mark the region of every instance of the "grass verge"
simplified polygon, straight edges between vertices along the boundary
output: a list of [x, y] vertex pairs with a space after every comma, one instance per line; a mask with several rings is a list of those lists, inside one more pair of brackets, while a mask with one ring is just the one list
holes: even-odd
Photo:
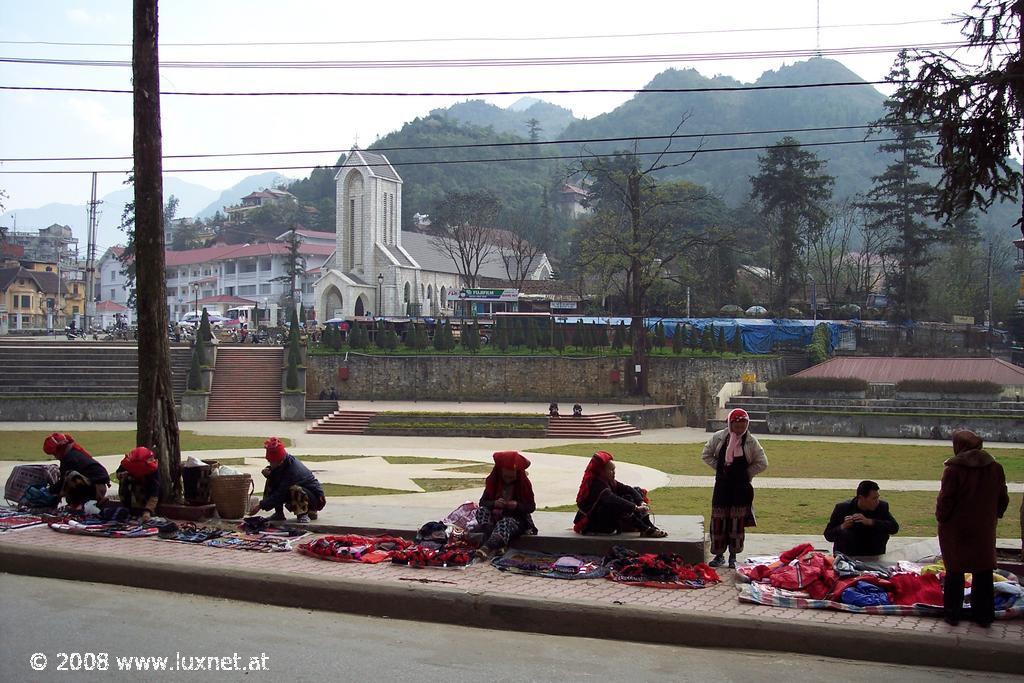
[[[9, 461], [30, 461], [46, 460], [50, 457], [42, 452], [42, 442], [52, 431], [1, 431], [0, 436], [0, 460]], [[88, 452], [95, 456], [114, 455], [124, 454], [136, 446], [136, 431], [91, 431], [71, 432]], [[204, 435], [182, 430], [180, 434], [180, 446], [182, 451], [192, 451], [251, 448], [263, 448], [265, 437], [251, 437]], [[287, 447], [291, 443], [289, 439], [282, 439]]]
[[[828, 478], [894, 480], [927, 480], [938, 481], [941, 477], [944, 461], [953, 455], [951, 448], [945, 444], [932, 446], [781, 440], [762, 440], [770, 465], [764, 476], [794, 478]], [[589, 457], [597, 450], [609, 450], [617, 460], [643, 465], [672, 474], [695, 475], [713, 475], [713, 471], [700, 460], [703, 443], [677, 444], [584, 443], [536, 449], [536, 451]], [[990, 451], [1003, 466], [1008, 482], [1024, 482], [1024, 448], [998, 448]]]
[[326, 497], [360, 496], [401, 494], [410, 492], [401, 490], [349, 485], [329, 483], [324, 483], [322, 486]]
[[413, 479], [413, 481], [427, 492], [451, 491], [469, 489], [482, 489], [484, 484], [484, 478], [423, 478], [421, 479]]

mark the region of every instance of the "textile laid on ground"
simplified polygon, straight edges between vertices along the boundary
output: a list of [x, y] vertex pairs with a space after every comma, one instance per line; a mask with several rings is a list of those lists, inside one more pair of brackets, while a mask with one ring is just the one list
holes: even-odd
[[471, 563], [477, 546], [463, 542], [451, 542], [439, 548], [428, 544], [414, 545], [402, 550], [395, 551], [391, 556], [391, 561], [396, 564], [401, 564], [416, 568], [464, 568]]
[[287, 552], [292, 550], [292, 544], [295, 539], [284, 537], [271, 533], [262, 532], [254, 534], [248, 534], [241, 532], [227, 532], [222, 535], [205, 541], [201, 544], [212, 548], [223, 548], [267, 553], [272, 552]]
[[184, 543], [197, 544], [203, 544], [212, 539], [220, 537], [226, 533], [223, 529], [210, 526], [202, 526], [185, 523], [165, 533], [162, 528], [158, 536], [162, 540]]
[[604, 564], [609, 570], [607, 578], [614, 581], [636, 585], [659, 588], [699, 589], [721, 582], [717, 572], [704, 563], [693, 565], [688, 564], [677, 554], [641, 554], [621, 546], [613, 546], [606, 557]]
[[3, 532], [35, 526], [43, 523], [44, 520], [40, 517], [27, 512], [22, 512], [7, 508], [0, 508], [0, 532]]
[[[759, 558], [761, 564], [738, 567], [737, 577], [752, 583], [738, 586], [740, 601], [786, 608], [830, 609], [858, 613], [902, 616], [943, 615], [943, 596], [941, 576], [945, 571], [941, 563], [923, 564], [901, 562], [888, 567], [873, 563], [865, 563], [839, 555], [835, 557], [813, 550], [809, 543], [796, 547], [775, 558]], [[1024, 616], [1024, 592], [1016, 576], [1006, 573], [996, 577], [996, 583], [1001, 586], [995, 618], [1006, 619]]]
[[601, 578], [607, 575], [609, 570], [604, 566], [602, 557], [582, 555], [562, 555], [523, 550], [509, 550], [504, 555], [492, 559], [490, 563], [501, 571], [547, 578], [568, 579], [588, 579]]
[[109, 522], [95, 519], [77, 520], [69, 519], [66, 523], [54, 522], [49, 524], [49, 528], [57, 532], [90, 536], [116, 538], [134, 538], [156, 536], [159, 530], [153, 526], [120, 522]]
[[400, 537], [386, 536], [334, 535], [321, 537], [299, 544], [296, 548], [300, 553], [321, 559], [340, 562], [357, 562], [373, 564], [390, 560], [395, 553], [400, 552], [413, 546], [411, 542]]

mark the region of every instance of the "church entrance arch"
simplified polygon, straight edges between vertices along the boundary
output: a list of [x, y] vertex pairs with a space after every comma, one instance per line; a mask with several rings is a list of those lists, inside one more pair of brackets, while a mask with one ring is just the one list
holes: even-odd
[[326, 289], [323, 299], [323, 308], [326, 320], [340, 317], [344, 317], [344, 304], [342, 295], [336, 286], [332, 285]]
[[354, 313], [356, 317], [362, 317], [366, 315], [365, 308], [365, 303], [364, 298], [361, 294], [356, 300]]

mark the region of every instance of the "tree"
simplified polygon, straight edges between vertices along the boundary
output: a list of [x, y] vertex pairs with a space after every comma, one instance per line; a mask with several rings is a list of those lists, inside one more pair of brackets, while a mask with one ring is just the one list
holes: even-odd
[[888, 257], [887, 285], [892, 301], [892, 312], [897, 321], [912, 319], [927, 296], [919, 273], [931, 260], [930, 249], [942, 233], [931, 217], [936, 197], [935, 186], [921, 178], [921, 171], [931, 168], [932, 147], [930, 141], [921, 135], [929, 130], [901, 112], [900, 102], [908, 96], [909, 72], [903, 67], [890, 73], [887, 80], [904, 83], [885, 104], [888, 113], [877, 125], [895, 138], [878, 146], [881, 151], [895, 156], [882, 175], [872, 177], [873, 185], [867, 194], [864, 206], [870, 214], [869, 229], [882, 233], [886, 239], [885, 253]]
[[734, 335], [731, 344], [731, 350], [733, 353], [740, 354], [744, 353], [744, 349], [742, 339], [741, 330], [739, 326], [734, 327]]
[[666, 336], [663, 323], [660, 322], [655, 325], [654, 341], [654, 345], [658, 350], [663, 349], [666, 344]]
[[525, 326], [524, 333], [524, 346], [531, 351], [535, 351], [538, 347], [537, 331], [533, 320], [528, 318], [523, 321]]
[[704, 327], [704, 328], [701, 338], [701, 350], [709, 353], [715, 351], [715, 326], [712, 324]]
[[444, 329], [446, 326], [443, 321], [438, 321], [435, 325], [433, 337], [433, 349], [439, 352], [445, 350], [445, 336]]
[[138, 380], [136, 445], [150, 447], [157, 456], [161, 481], [161, 500], [176, 501], [181, 497], [180, 454], [179, 433], [171, 379], [165, 271], [165, 252], [163, 219], [162, 152], [158, 43], [158, 23], [157, 0], [133, 0], [133, 97], [134, 219], [133, 242], [138, 302]]
[[471, 322], [467, 322], [462, 329], [461, 340], [463, 348], [472, 353], [476, 353], [480, 347], [480, 339], [478, 326], [475, 319]]
[[[658, 184], [653, 176], [658, 172], [683, 165], [693, 158], [692, 154], [684, 161], [670, 164], [663, 160], [672, 142], [645, 168], [641, 168], [638, 154], [619, 153], [609, 157], [591, 157], [582, 159], [577, 171], [592, 180], [590, 205], [594, 212], [581, 222], [573, 241], [579, 244], [582, 268], [605, 281], [618, 281], [631, 319], [631, 364], [640, 367], [639, 374], [630, 373], [630, 391], [635, 395], [646, 394], [648, 373], [646, 328], [644, 324], [647, 292], [657, 283], [669, 277], [675, 265], [711, 243], [711, 225], [687, 226], [679, 217], [709, 198], [703, 189], [687, 183]], [[685, 117], [676, 128], [675, 133], [685, 122]]]
[[301, 363], [301, 356], [299, 326], [297, 312], [293, 307], [291, 314], [289, 330], [288, 353], [286, 376], [286, 390], [293, 391], [300, 390], [299, 383], [298, 368]]
[[674, 328], [672, 338], [672, 350], [673, 354], [678, 355], [682, 352], [683, 346], [683, 340], [684, 330], [683, 326], [677, 323]]
[[507, 320], [504, 318], [498, 318], [495, 323], [495, 338], [494, 343], [497, 349], [503, 353], [507, 351], [509, 347], [509, 338], [507, 326]]
[[566, 345], [564, 326], [553, 322], [554, 328], [552, 334], [552, 347], [561, 354], [564, 350]]
[[797, 140], [786, 136], [759, 157], [759, 174], [751, 177], [752, 198], [760, 204], [761, 213], [774, 228], [769, 240], [773, 255], [772, 280], [773, 289], [771, 306], [777, 312], [784, 311], [805, 271], [802, 255], [808, 238], [818, 233], [828, 220], [826, 205], [830, 198], [834, 178], [823, 172], [824, 162], [811, 152], [804, 151]]
[[531, 143], [537, 143], [540, 138], [540, 132], [543, 130], [538, 119], [534, 118], [530, 118], [526, 122], [528, 129], [529, 139]]
[[541, 262], [541, 258], [544, 252], [542, 246], [531, 235], [528, 227], [520, 223], [516, 225], [510, 225], [509, 228], [495, 233], [496, 250], [504, 268], [508, 280], [518, 289], [522, 289], [524, 283]]
[[[835, 304], [850, 286], [849, 282], [852, 240], [856, 233], [856, 225], [859, 214], [858, 208], [850, 203], [845, 202], [831, 208], [829, 219], [821, 231], [809, 240], [809, 267], [819, 289], [831, 304]], [[746, 308], [751, 304], [740, 303]]]
[[725, 327], [720, 327], [717, 331], [717, 335], [715, 339], [715, 351], [720, 352], [724, 352], [728, 350], [728, 347], [726, 342]]
[[284, 264], [284, 274], [271, 279], [271, 282], [288, 282], [288, 290], [283, 298], [290, 309], [294, 310], [296, 306], [301, 306], [301, 295], [296, 296], [298, 281], [306, 274], [305, 259], [300, 253], [302, 238], [297, 232], [298, 224], [292, 224], [286, 244], [288, 249]]
[[431, 226], [433, 234], [432, 243], [435, 250], [453, 261], [459, 274], [469, 288], [476, 287], [482, 265], [488, 261], [496, 248], [493, 229], [501, 209], [501, 204], [493, 195], [486, 193], [470, 193], [448, 192], [436, 208]]
[[[1021, 191], [1022, 174], [1010, 161], [1013, 150], [1021, 153], [1019, 132], [1024, 116], [1024, 32], [1024, 2], [1020, 0], [976, 0], [970, 15], [958, 15], [961, 31], [978, 57], [969, 63], [943, 52], [923, 51], [911, 57], [904, 53], [898, 57], [896, 68], [910, 73], [910, 66], [916, 66], [916, 74], [906, 87], [906, 95], [896, 103], [893, 113], [919, 121], [938, 121], [938, 153], [936, 160], [943, 170], [938, 189], [937, 217], [951, 219], [971, 208], [987, 209], [998, 199], [1017, 201]], [[1024, 209], [1018, 223], [1024, 236]]]
[[187, 379], [187, 389], [191, 391], [197, 391], [201, 389], [202, 385], [202, 381], [201, 360], [200, 356], [201, 352], [200, 347], [198, 343], [194, 345], [189, 373]]
[[617, 351], [622, 349], [625, 344], [625, 324], [621, 320], [618, 325], [615, 326], [612, 342], [612, 349]]

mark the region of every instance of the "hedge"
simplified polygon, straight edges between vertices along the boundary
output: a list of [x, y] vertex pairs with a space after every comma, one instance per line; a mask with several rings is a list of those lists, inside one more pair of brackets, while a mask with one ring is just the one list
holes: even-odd
[[868, 390], [868, 382], [862, 379], [856, 378], [808, 377], [789, 376], [767, 382], [767, 387], [770, 392], [828, 393], [833, 392], [859, 392]]
[[902, 393], [925, 393], [948, 394], [1002, 394], [1002, 386], [991, 381], [953, 380], [949, 381], [939, 380], [904, 380], [896, 384], [896, 391]]

